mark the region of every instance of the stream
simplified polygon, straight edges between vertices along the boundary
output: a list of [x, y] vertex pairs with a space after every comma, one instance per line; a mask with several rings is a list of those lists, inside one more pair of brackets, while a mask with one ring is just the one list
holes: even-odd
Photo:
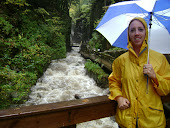
[[[67, 52], [67, 57], [63, 59], [53, 60], [47, 69], [44, 73], [42, 77], [38, 79], [36, 85], [31, 88], [31, 92], [29, 96], [29, 100], [23, 105], [27, 106], [34, 105], [45, 104], [63, 101], [75, 100], [75, 95], [79, 95], [81, 98], [85, 98], [99, 96], [105, 95], [109, 93], [109, 89], [103, 89], [97, 86], [96, 82], [86, 74], [86, 71], [84, 63], [85, 63], [85, 59], [78, 53], [79, 51], [79, 47], [73, 47], [72, 51], [68, 53]], [[100, 119], [82, 123], [76, 125], [77, 128], [118, 128], [118, 124], [114, 121], [114, 117], [108, 117]]]

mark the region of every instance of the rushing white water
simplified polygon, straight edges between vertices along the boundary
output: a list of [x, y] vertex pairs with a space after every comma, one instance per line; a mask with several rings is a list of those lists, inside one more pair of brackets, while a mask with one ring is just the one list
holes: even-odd
[[[42, 77], [37, 81], [36, 85], [32, 87], [31, 92], [29, 96], [29, 100], [25, 103], [26, 106], [50, 103], [73, 100], [75, 99], [75, 94], [77, 94], [82, 98], [92, 97], [97, 96], [104, 95], [108, 94], [109, 90], [107, 89], [103, 89], [97, 86], [95, 81], [87, 75], [86, 76], [86, 71], [84, 67], [85, 60], [84, 59], [78, 52], [79, 48], [74, 48], [71, 52], [67, 53], [67, 57], [66, 58], [57, 60], [53, 60], [48, 68], [44, 73]], [[77, 128], [118, 128], [117, 123], [113, 122], [115, 121], [109, 117], [101, 119], [87, 122], [79, 124], [77, 124]]]

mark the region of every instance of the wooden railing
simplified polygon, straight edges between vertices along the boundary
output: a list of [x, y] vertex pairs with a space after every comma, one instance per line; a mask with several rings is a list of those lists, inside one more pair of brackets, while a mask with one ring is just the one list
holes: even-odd
[[[90, 98], [67, 101], [55, 103], [46, 104], [33, 106], [26, 106], [13, 109], [9, 109], [3, 110], [0, 111], [0, 128], [58, 128], [62, 127], [69, 128], [75, 128], [76, 124], [84, 122], [111, 116], [115, 115], [116, 106], [116, 102], [108, 99], [108, 96], [104, 95], [106, 96], [99, 96]], [[167, 96], [162, 98], [163, 103], [166, 102], [170, 102], [170, 94]]]
[[27, 106], [13, 109], [1, 110], [0, 113], [0, 127], [3, 128], [56, 128], [70, 126], [69, 128], [75, 126], [74, 124], [80, 123], [92, 120], [115, 115], [115, 111], [116, 103], [113, 101], [109, 100], [107, 96], [99, 96], [97, 97], [89, 98], [85, 99], [81, 99], [69, 101], [54, 103], [40, 105], [32, 106]]

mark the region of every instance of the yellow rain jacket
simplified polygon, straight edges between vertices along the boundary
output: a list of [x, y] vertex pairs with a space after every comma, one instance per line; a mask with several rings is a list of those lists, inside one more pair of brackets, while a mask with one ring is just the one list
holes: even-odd
[[130, 42], [128, 37], [129, 44], [128, 45], [128, 51], [120, 56], [114, 60], [112, 67], [112, 72], [109, 77], [109, 88], [110, 92], [109, 99], [114, 100], [118, 96], [122, 96], [126, 98], [130, 101], [130, 106], [128, 109], [122, 110], [117, 107], [116, 117], [116, 121], [120, 127], [125, 128], [136, 128], [136, 121], [138, 121], [139, 128], [165, 128], [166, 122], [163, 107], [160, 95], [161, 96], [167, 95], [170, 91], [170, 66], [164, 55], [161, 54], [152, 50], [149, 50], [150, 54], [149, 55], [149, 63], [152, 64], [154, 70], [159, 84], [158, 86], [149, 78], [149, 90], [147, 95], [146, 91], [147, 77], [143, 73], [143, 68], [144, 64], [147, 64], [147, 54], [148, 56], [147, 47], [148, 47], [146, 42], [148, 39], [148, 31], [146, 23], [143, 19], [137, 18], [144, 24], [146, 31], [146, 36], [141, 48], [139, 58], [136, 54]]

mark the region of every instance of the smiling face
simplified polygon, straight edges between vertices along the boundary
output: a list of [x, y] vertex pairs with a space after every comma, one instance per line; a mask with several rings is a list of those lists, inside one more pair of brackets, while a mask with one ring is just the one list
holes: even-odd
[[133, 48], [140, 48], [141, 47], [143, 42], [145, 38], [146, 33], [144, 25], [138, 20], [133, 20], [130, 24], [128, 32], [129, 32], [129, 37], [132, 44]]

